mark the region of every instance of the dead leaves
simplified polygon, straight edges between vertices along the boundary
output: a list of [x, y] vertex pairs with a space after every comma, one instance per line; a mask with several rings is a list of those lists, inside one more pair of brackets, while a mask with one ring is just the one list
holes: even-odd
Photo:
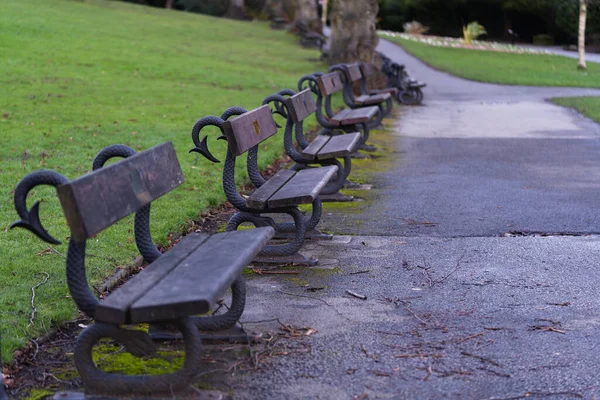
[[309, 327], [296, 327], [292, 325], [286, 325], [281, 323], [279, 328], [283, 333], [284, 337], [295, 338], [300, 338], [310, 336], [317, 332], [317, 330], [313, 328]]

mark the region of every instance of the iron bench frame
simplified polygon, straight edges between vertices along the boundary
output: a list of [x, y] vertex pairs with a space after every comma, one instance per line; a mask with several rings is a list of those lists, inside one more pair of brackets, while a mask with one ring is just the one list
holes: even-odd
[[[364, 77], [359, 63], [341, 64], [334, 65], [329, 68], [329, 72], [338, 72], [342, 78], [342, 82], [344, 85], [343, 96], [345, 104], [349, 107], [353, 109], [361, 108], [371, 106], [378, 106], [381, 112], [376, 120], [370, 121], [370, 127], [374, 128], [380, 125], [382, 121], [391, 111], [393, 106], [393, 102], [391, 94], [385, 92], [377, 94], [370, 94], [366, 91], [362, 92], [360, 84]], [[356, 83], [361, 94], [365, 100], [359, 101], [360, 97], [357, 97], [354, 92]]]
[[[277, 114], [286, 119], [284, 134], [284, 147], [287, 155], [296, 163], [291, 169], [299, 170], [319, 166], [338, 165], [338, 173], [335, 178], [330, 181], [320, 194], [322, 201], [352, 201], [354, 196], [347, 196], [339, 192], [341, 188], [354, 186], [347, 179], [350, 174], [352, 165], [351, 156], [358, 148], [360, 137], [359, 132], [342, 135], [336, 135], [329, 133], [318, 135], [314, 142], [309, 142], [304, 133], [303, 121], [318, 110], [309, 88], [299, 92], [289, 89], [285, 89], [267, 97], [263, 101], [263, 105], [268, 104], [274, 106], [273, 114]], [[316, 152], [308, 153], [304, 150], [310, 150], [310, 146], [315, 145], [317, 141], [327, 143]], [[332, 152], [324, 153], [327, 149], [331, 150], [332, 147], [339, 147]], [[340, 145], [347, 148], [344, 150], [339, 149]]]
[[[109, 146], [100, 151], [94, 160], [92, 172], [72, 181], [55, 171], [43, 170], [28, 174], [17, 185], [14, 197], [15, 207], [21, 219], [10, 226], [25, 228], [50, 244], [61, 244], [43, 228], [39, 218], [39, 201], [27, 210], [26, 198], [32, 189], [40, 185], [50, 185], [56, 188], [71, 232], [66, 263], [66, 274], [69, 291], [79, 310], [96, 322], [80, 332], [74, 352], [75, 365], [84, 383], [86, 394], [121, 397], [134, 395], [171, 397], [175, 393], [193, 393], [191, 384], [201, 365], [201, 339], [199, 330], [214, 331], [229, 328], [237, 323], [245, 307], [245, 284], [241, 276], [241, 269], [220, 280], [225, 289], [218, 288], [206, 295], [195, 293], [194, 303], [166, 305], [155, 307], [118, 309], [118, 305], [123, 297], [133, 296], [132, 292], [144, 292], [128, 304], [147, 299], [155, 302], [160, 281], [174, 275], [182, 260], [204, 246], [207, 235], [192, 234], [164, 255], [154, 245], [150, 232], [150, 207], [153, 200], [167, 193], [183, 183], [183, 176], [172, 143], [168, 142], [139, 153], [124, 145]], [[134, 233], [136, 246], [149, 266], [101, 301], [96, 298], [87, 282], [85, 261], [87, 240], [124, 217], [135, 212]], [[144, 322], [169, 324], [182, 333], [185, 349], [185, 359], [182, 367], [172, 374], [133, 376], [103, 372], [97, 368], [92, 357], [93, 346], [104, 338], [111, 338], [122, 344], [128, 352], [139, 358], [156, 353], [157, 345], [146, 331], [125, 328], [124, 325]], [[205, 313], [211, 306], [206, 299], [219, 290], [221, 296], [230, 285], [232, 292], [232, 303], [228, 313], [195, 318], [189, 315]], [[252, 248], [247, 247], [250, 254], [243, 257], [251, 259], [273, 235], [271, 228], [264, 228], [253, 237]], [[187, 246], [176, 264], [173, 259], [177, 253], [170, 253], [180, 247]], [[125, 158], [107, 167], [103, 165], [113, 157]], [[245, 246], [251, 239], [246, 235], [236, 239]]]
[[[367, 143], [370, 131], [370, 122], [372, 118], [360, 118], [350, 119], [338, 123], [331, 120], [337, 114], [333, 112], [332, 105], [332, 97], [334, 94], [344, 90], [344, 87], [338, 72], [326, 74], [317, 72], [315, 73], [302, 76], [298, 82], [298, 90], [302, 91], [308, 88], [316, 97], [315, 103], [317, 108], [315, 114], [317, 121], [323, 128], [319, 134], [333, 134], [341, 132], [348, 133], [361, 132], [361, 139], [357, 149], [368, 151], [374, 151], [375, 147]], [[334, 89], [326, 91], [330, 85], [325, 81], [329, 80], [333, 83]], [[358, 158], [365, 157], [356, 152], [351, 156]], [[377, 107], [377, 116], [374, 118], [378, 119], [380, 111]]]
[[[227, 140], [227, 148], [223, 171], [222, 182], [227, 200], [236, 208], [237, 212], [228, 221], [225, 231], [236, 231], [241, 224], [248, 222], [256, 227], [269, 226], [275, 230], [276, 238], [292, 239], [286, 243], [268, 244], [261, 252], [255, 261], [260, 263], [295, 264], [312, 266], [318, 264], [318, 259], [308, 258], [298, 252], [308, 237], [323, 239], [331, 239], [331, 235], [324, 234], [316, 229], [322, 214], [322, 202], [318, 194], [309, 200], [293, 201], [286, 205], [272, 206], [266, 203], [260, 208], [248, 203], [252, 198], [246, 198], [238, 192], [235, 182], [235, 167], [237, 157], [247, 152], [246, 169], [251, 182], [256, 189], [254, 193], [273, 179], [265, 180], [261, 174], [258, 165], [259, 144], [277, 132], [277, 126], [267, 105], [248, 111], [241, 107], [231, 107], [220, 116], [206, 116], [197, 121], [192, 130], [192, 139], [195, 146], [189, 151], [199, 153], [213, 163], [221, 162], [211, 154], [207, 144], [207, 135], [200, 141], [200, 131], [209, 126], [217, 127], [222, 135], [217, 138]], [[244, 118], [252, 116], [252, 130], [241, 134], [247, 142], [242, 144], [232, 124], [231, 117]], [[293, 218], [293, 223], [278, 223], [272, 218], [261, 214], [287, 214]], [[298, 204], [312, 204], [311, 216], [306, 216], [299, 210]], [[333, 165], [324, 168], [334, 168], [337, 172], [337, 166]]]

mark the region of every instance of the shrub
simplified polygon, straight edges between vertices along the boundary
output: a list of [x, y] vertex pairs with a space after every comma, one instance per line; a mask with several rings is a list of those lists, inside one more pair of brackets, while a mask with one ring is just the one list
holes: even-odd
[[420, 22], [416, 21], [411, 21], [403, 24], [404, 32], [411, 34], [421, 34], [426, 33], [429, 29], [429, 27], [422, 25]]
[[549, 46], [554, 45], [554, 39], [552, 36], [545, 34], [541, 34], [537, 35], [533, 35], [533, 44], [536, 45]]
[[466, 44], [471, 44], [473, 40], [476, 40], [479, 36], [487, 34], [485, 28], [476, 21], [470, 23], [466, 26], [463, 26], [463, 32], [464, 40]]

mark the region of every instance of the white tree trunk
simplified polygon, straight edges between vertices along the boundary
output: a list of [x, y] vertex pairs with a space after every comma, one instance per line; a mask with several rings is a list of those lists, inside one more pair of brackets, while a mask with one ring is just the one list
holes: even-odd
[[580, 0], [579, 28], [578, 33], [578, 51], [579, 55], [578, 60], [578, 69], [586, 69], [585, 52], [585, 32], [586, 28], [587, 8], [587, 0]]
[[174, 8], [173, 7], [173, 4], [174, 0], [167, 0], [165, 4], [165, 8], [170, 9]]

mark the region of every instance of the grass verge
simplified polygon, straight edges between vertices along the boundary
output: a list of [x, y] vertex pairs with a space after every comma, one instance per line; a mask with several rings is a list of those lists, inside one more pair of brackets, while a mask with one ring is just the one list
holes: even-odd
[[[17, 218], [12, 201], [14, 186], [25, 174], [42, 168], [55, 170], [71, 179], [90, 171], [93, 157], [104, 146], [120, 142], [141, 151], [168, 140], [173, 141], [187, 181], [183, 186], [153, 204], [152, 234], [159, 243], [166, 243], [170, 232], [178, 232], [203, 210], [224, 201], [221, 183], [222, 164], [215, 165], [187, 152], [192, 146], [190, 128], [199, 117], [218, 114], [228, 107], [238, 105], [250, 109], [259, 106], [264, 97], [283, 88], [294, 88], [301, 75], [326, 68], [315, 62], [318, 52], [299, 48], [292, 36], [284, 32], [270, 30], [266, 24], [232, 21], [117, 2], [97, 0], [4, 0], [0, 17], [0, 53], [4, 55], [0, 68], [0, 86], [4, 89], [0, 101], [0, 130], [3, 144], [0, 150], [0, 216], [3, 227], [0, 238], [0, 299], [2, 351], [4, 362], [9, 362], [15, 349], [77, 315], [67, 289], [65, 273], [65, 244], [52, 249], [25, 230], [7, 230]], [[136, 254], [132, 231], [132, 218], [128, 218], [88, 242], [88, 276], [93, 285], [120, 266], [130, 264]], [[64, 242], [69, 234], [53, 189], [36, 187], [28, 204], [43, 198], [40, 210], [42, 222], [53, 236]], [[265, 166], [282, 153], [281, 140], [273, 139], [261, 147], [260, 165]], [[217, 158], [224, 159], [225, 144], [211, 140], [211, 150]], [[239, 176], [244, 179], [243, 162], [238, 162]], [[39, 285], [35, 290], [34, 310], [32, 306], [32, 287]]]
[[504, 84], [534, 86], [555, 86], [600, 88], [600, 63], [588, 63], [588, 71], [579, 71], [576, 67], [576, 60], [556, 55], [528, 54], [519, 54], [489, 51], [453, 48], [437, 47], [396, 37], [382, 36], [387, 40], [397, 43], [409, 53], [435, 68], [471, 80], [493, 83]]
[[567, 107], [573, 108], [582, 114], [591, 119], [599, 123], [600, 123], [600, 97], [571, 97], [567, 98], [554, 98], [550, 100], [559, 105]]

